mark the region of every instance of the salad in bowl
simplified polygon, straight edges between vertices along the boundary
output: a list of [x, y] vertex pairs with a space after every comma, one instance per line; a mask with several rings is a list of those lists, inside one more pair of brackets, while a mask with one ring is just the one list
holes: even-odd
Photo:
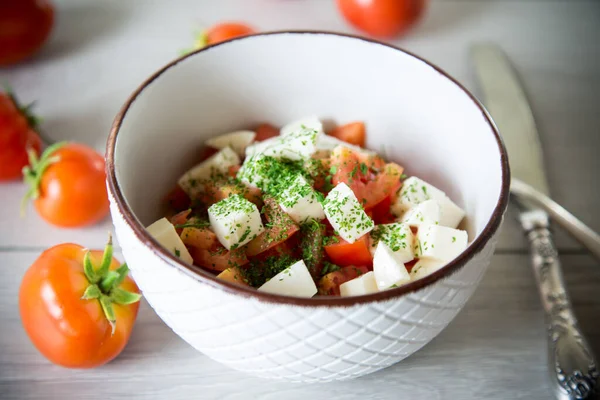
[[147, 231], [164, 247], [182, 260], [216, 274], [218, 278], [265, 292], [296, 297], [365, 295], [398, 287], [427, 276], [453, 260], [468, 246], [468, 232], [458, 228], [466, 213], [442, 191], [416, 176], [407, 176], [402, 166], [365, 147], [366, 129], [362, 122], [349, 123], [326, 133], [318, 117], [307, 117], [288, 124], [279, 129], [265, 123], [255, 130], [243, 130], [222, 134], [207, 140], [198, 164], [181, 175], [167, 199], [165, 216], [147, 227]]

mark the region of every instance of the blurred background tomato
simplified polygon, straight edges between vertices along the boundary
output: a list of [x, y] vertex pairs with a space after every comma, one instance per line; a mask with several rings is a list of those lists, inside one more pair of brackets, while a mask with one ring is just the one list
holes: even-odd
[[43, 0], [0, 0], [0, 66], [4, 66], [14, 64], [23, 60], [31, 56], [37, 52], [47, 40], [54, 24], [54, 9], [50, 2]]

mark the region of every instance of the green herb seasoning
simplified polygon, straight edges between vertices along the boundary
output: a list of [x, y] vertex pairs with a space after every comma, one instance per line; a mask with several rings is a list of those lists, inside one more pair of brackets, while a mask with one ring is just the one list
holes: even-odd
[[409, 239], [412, 237], [412, 233], [407, 225], [399, 223], [393, 223], [391, 224], [377, 225], [371, 233], [372, 240], [376, 243], [381, 240], [384, 243], [394, 252], [408, 248], [410, 245]]
[[323, 263], [323, 267], [321, 271], [321, 276], [324, 276], [328, 274], [329, 273], [337, 271], [341, 269], [341, 267], [335, 264], [326, 261]]

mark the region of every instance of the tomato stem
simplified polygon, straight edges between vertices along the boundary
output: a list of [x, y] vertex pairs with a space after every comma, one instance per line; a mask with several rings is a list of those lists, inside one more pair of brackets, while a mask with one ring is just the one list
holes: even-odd
[[109, 231], [108, 237], [109, 236], [107, 244], [106, 244], [101, 263], [101, 265], [98, 271], [98, 276], [104, 276], [108, 273], [110, 265], [112, 261], [113, 253], [112, 235]]
[[127, 291], [120, 287], [128, 275], [129, 269], [125, 263], [116, 269], [110, 270], [113, 252], [112, 236], [109, 232], [109, 238], [104, 250], [99, 268], [95, 268], [91, 259], [91, 252], [87, 251], [84, 255], [83, 263], [84, 269], [84, 273], [90, 284], [85, 290], [82, 296], [82, 300], [95, 300], [99, 301], [105, 316], [110, 324], [113, 334], [116, 327], [116, 319], [113, 304], [126, 305], [134, 303], [142, 299], [140, 294]]
[[23, 218], [28, 201], [37, 199], [40, 195], [39, 187], [40, 187], [42, 176], [48, 167], [60, 159], [54, 153], [61, 148], [65, 146], [68, 142], [59, 142], [48, 147], [38, 159], [38, 157], [34, 149], [30, 148], [27, 151], [29, 159], [29, 165], [24, 167], [22, 171], [24, 178], [24, 183], [28, 186], [28, 190], [22, 200], [20, 213]]

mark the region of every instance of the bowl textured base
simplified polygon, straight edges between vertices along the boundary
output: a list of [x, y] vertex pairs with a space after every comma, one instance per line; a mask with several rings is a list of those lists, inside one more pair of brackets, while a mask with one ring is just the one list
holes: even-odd
[[150, 248], [140, 243], [111, 198], [111, 210], [118, 240], [122, 244], [124, 256], [136, 281], [148, 302], [172, 330], [195, 348], [213, 359], [234, 369], [265, 378], [302, 382], [321, 382], [352, 379], [385, 368], [406, 358], [429, 342], [454, 318], [472, 294], [487, 268], [495, 246], [496, 237], [478, 254], [456, 273], [421, 290], [396, 299], [347, 307], [306, 307], [266, 302], [227, 292], [200, 282], [189, 273], [174, 267], [158, 257]]

